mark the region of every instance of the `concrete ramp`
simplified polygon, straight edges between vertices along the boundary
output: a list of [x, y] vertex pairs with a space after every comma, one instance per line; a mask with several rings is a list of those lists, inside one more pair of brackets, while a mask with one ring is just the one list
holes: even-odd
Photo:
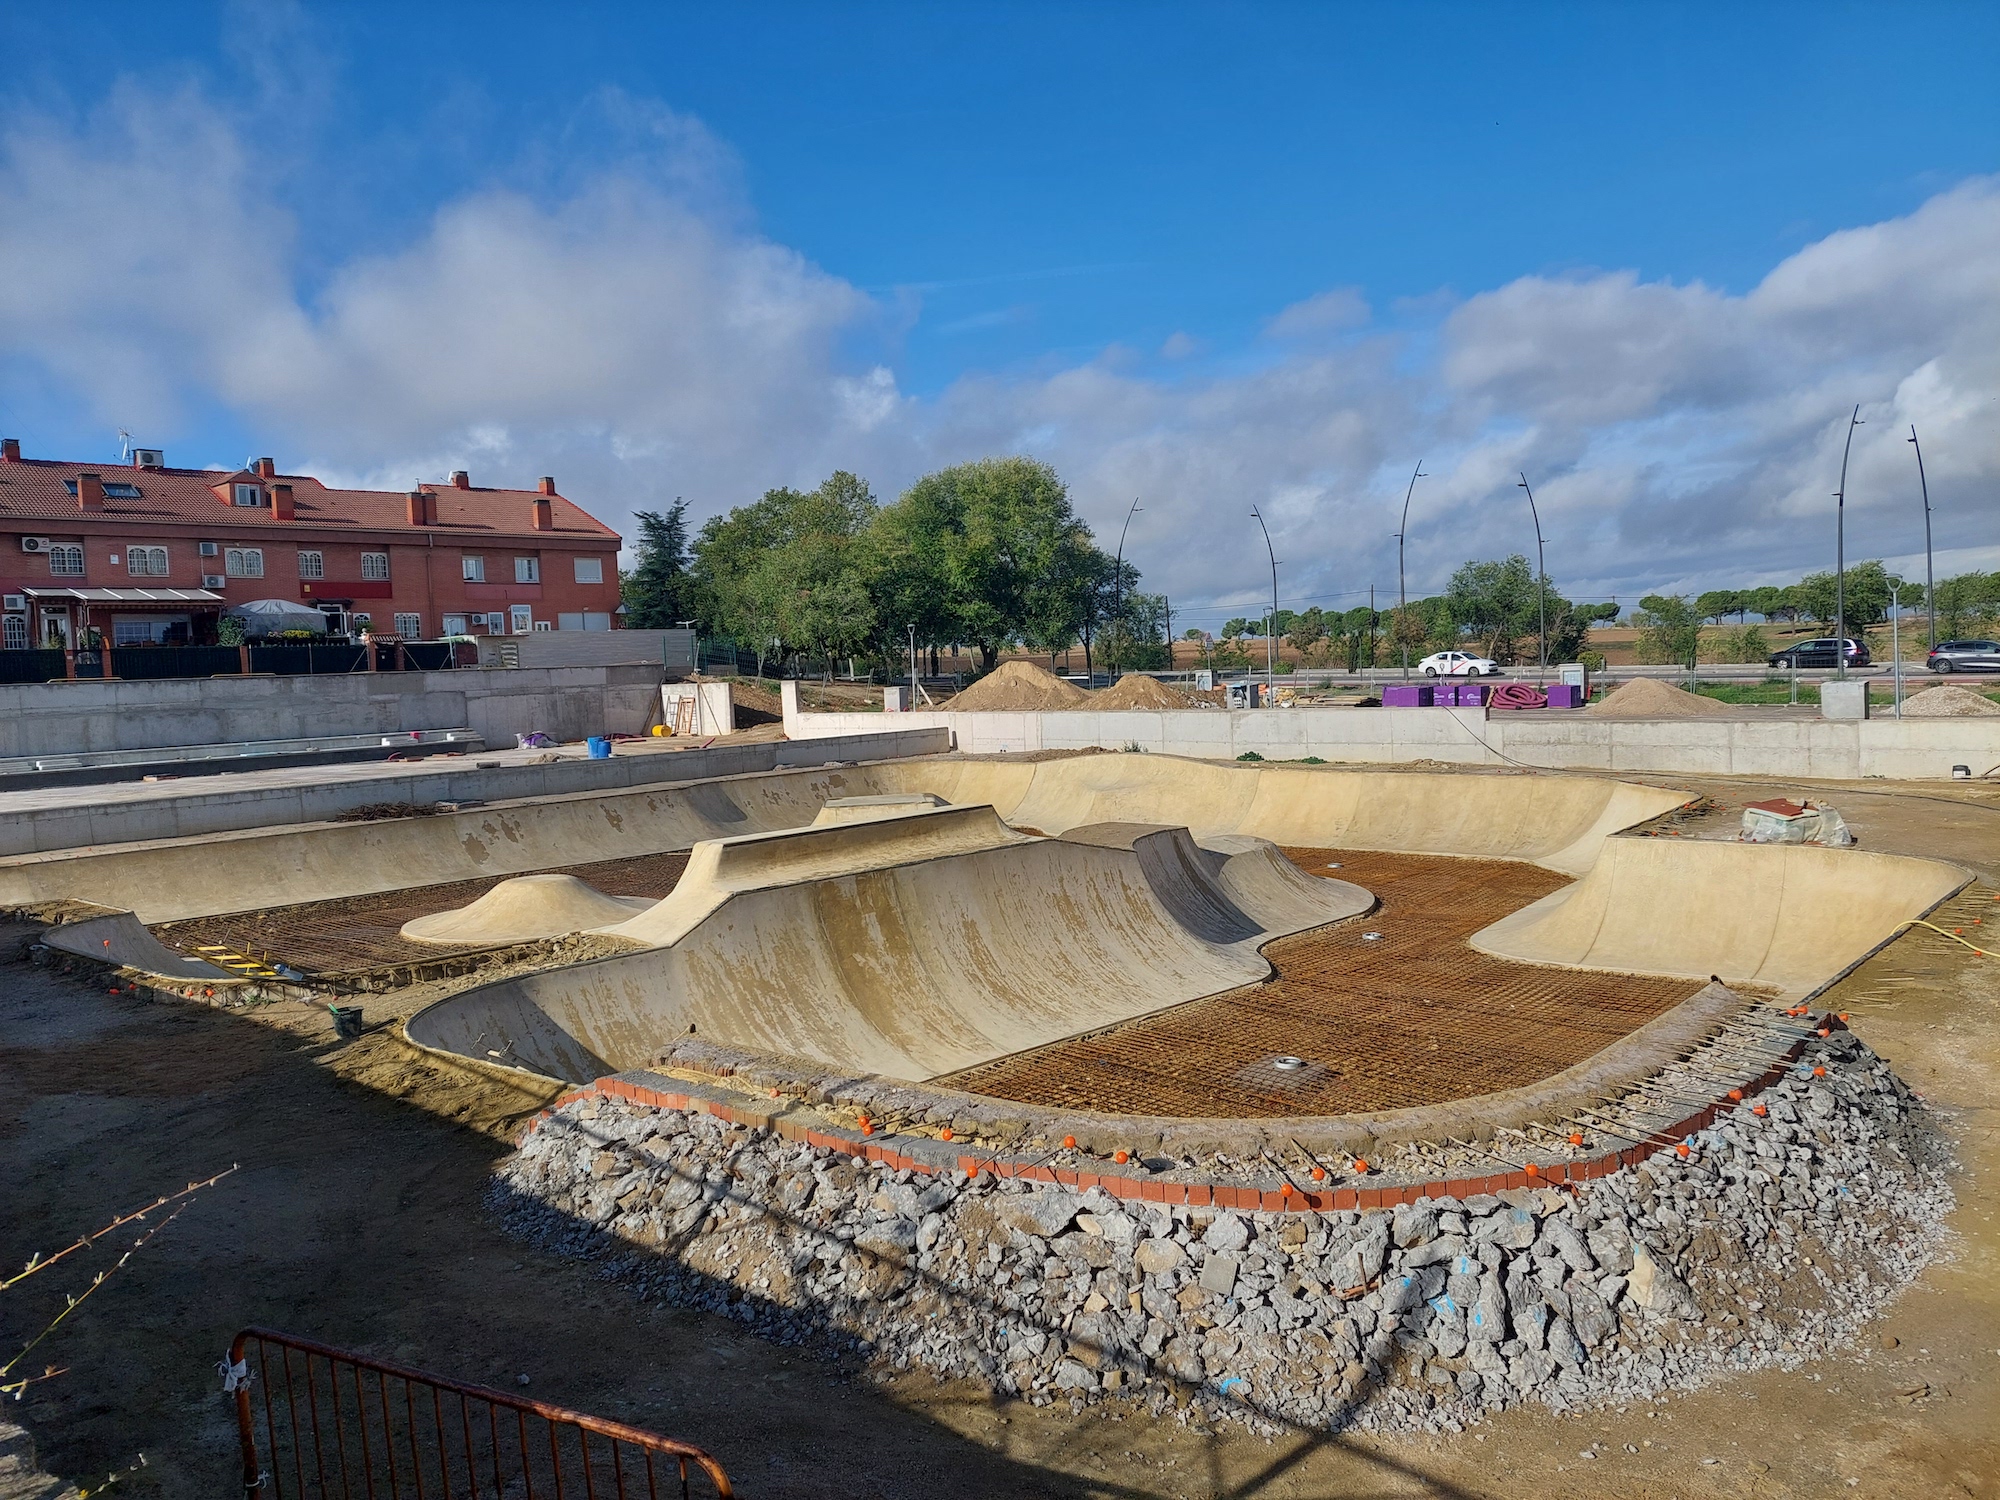
[[1585, 873], [1608, 836], [1683, 805], [1686, 793], [1604, 778], [1582, 776], [1400, 772], [1275, 765], [1233, 765], [1148, 754], [1117, 754], [1032, 762], [998, 760], [902, 762], [870, 768], [878, 784], [937, 792], [955, 803], [991, 803], [1008, 823], [1054, 835], [1087, 824], [1131, 821], [1184, 824], [1202, 841], [1219, 834], [1246, 834], [1293, 846], [1331, 847], [1526, 860], [1572, 876]]
[[1796, 999], [1821, 988], [1967, 882], [1967, 872], [1937, 861], [1832, 848], [1633, 838], [1610, 840], [1585, 878], [1483, 929], [1471, 939], [1473, 946], [1492, 955], [1529, 962], [1689, 977], [1719, 976], [1724, 982], [1767, 984]]
[[[409, 1036], [425, 1046], [508, 1061], [572, 1081], [653, 1063], [670, 1042], [691, 1032], [722, 1042], [887, 1076], [924, 1079], [1268, 977], [1259, 946], [1283, 932], [1345, 919], [1372, 907], [1370, 893], [1340, 881], [1311, 879], [1289, 894], [1288, 923], [1267, 929], [1229, 893], [1230, 866], [1276, 856], [1274, 850], [1201, 851], [1182, 829], [1149, 828], [1101, 841], [1027, 838], [1006, 829], [988, 808], [952, 808], [911, 817], [704, 846], [674, 896], [612, 932], [662, 947], [486, 986], [435, 1004], [409, 1022]], [[1274, 887], [1268, 874], [1237, 882], [1255, 897]]]
[[118, 912], [48, 928], [39, 939], [50, 948], [166, 978], [207, 982], [232, 982], [241, 977], [219, 966], [181, 955], [163, 945], [131, 912]]
[[415, 919], [400, 928], [401, 936], [415, 941], [459, 945], [492, 945], [533, 941], [615, 924], [655, 905], [649, 898], [609, 896], [576, 877], [561, 873], [520, 876], [500, 883], [469, 905]]

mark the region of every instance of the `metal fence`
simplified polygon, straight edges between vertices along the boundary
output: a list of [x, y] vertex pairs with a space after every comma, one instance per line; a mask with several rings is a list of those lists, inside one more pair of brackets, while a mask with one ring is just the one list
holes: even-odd
[[[235, 646], [144, 646], [76, 649], [0, 650], [0, 683], [35, 683], [74, 678], [92, 680], [108, 677], [126, 680], [188, 679], [249, 674], [290, 675], [344, 674], [370, 670], [368, 646], [327, 641]], [[374, 671], [436, 671], [476, 663], [476, 648], [453, 641], [374, 643]]]
[[226, 1383], [236, 1399], [245, 1500], [321, 1497], [437, 1500], [535, 1500], [536, 1496], [659, 1500], [662, 1495], [734, 1495], [721, 1465], [697, 1447], [613, 1421], [352, 1353], [295, 1336], [249, 1327], [232, 1341]]

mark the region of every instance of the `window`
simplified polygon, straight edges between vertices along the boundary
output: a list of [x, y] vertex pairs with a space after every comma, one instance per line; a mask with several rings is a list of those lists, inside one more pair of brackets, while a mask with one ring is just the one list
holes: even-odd
[[416, 613], [395, 613], [394, 618], [394, 630], [397, 635], [405, 639], [417, 639], [422, 637], [422, 625], [421, 616]]
[[555, 625], [551, 622], [543, 620], [533, 622], [533, 629], [537, 632], [551, 632], [555, 629]]
[[233, 505], [237, 507], [260, 507], [263, 503], [263, 493], [260, 486], [253, 484], [239, 484], [233, 486]]
[[534, 584], [539, 582], [539, 559], [535, 557], [515, 557], [514, 562], [514, 576], [516, 584]]
[[364, 581], [386, 581], [389, 577], [389, 555], [385, 553], [363, 553], [361, 559], [361, 576]]
[[225, 574], [230, 577], [259, 578], [264, 576], [263, 552], [260, 548], [232, 548], [225, 550]]
[[126, 567], [131, 576], [166, 576], [168, 572], [168, 556], [166, 548], [134, 546], [126, 549]]
[[533, 627], [532, 606], [516, 605], [510, 607], [512, 634], [526, 634], [531, 632]]
[[13, 650], [24, 650], [28, 648], [28, 625], [26, 616], [22, 614], [8, 614], [0, 618], [0, 630], [4, 630], [4, 635], [0, 635], [0, 649]]
[[603, 580], [603, 562], [601, 558], [592, 557], [588, 558], [579, 557], [574, 559], [574, 581], [579, 584], [601, 584]]
[[48, 553], [51, 575], [82, 577], [85, 571], [83, 547], [78, 543], [52, 546]]
[[[124, 482], [112, 482], [101, 484], [102, 493], [106, 498], [127, 499], [140, 498], [141, 493], [137, 486]], [[73, 497], [78, 494], [78, 480], [64, 480], [64, 486], [69, 495]]]
[[113, 644], [120, 647], [154, 643], [156, 638], [154, 628], [148, 621], [115, 620]]
[[299, 578], [307, 580], [323, 579], [325, 575], [323, 553], [319, 551], [302, 551], [298, 553]]
[[446, 614], [443, 618], [443, 635], [449, 637], [467, 635], [467, 617], [463, 615]]
[[482, 556], [464, 555], [462, 559], [462, 576], [464, 581], [485, 581], [484, 560]]

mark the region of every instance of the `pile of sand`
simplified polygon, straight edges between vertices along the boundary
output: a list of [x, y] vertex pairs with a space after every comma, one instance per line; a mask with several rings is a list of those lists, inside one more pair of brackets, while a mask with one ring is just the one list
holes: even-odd
[[1161, 710], [1189, 708], [1192, 704], [1188, 696], [1148, 676], [1136, 674], [1124, 676], [1112, 687], [1089, 694], [1088, 707], [1116, 710], [1127, 709]]
[[2000, 715], [2000, 704], [1979, 693], [1957, 686], [1940, 685], [1918, 692], [1904, 700], [1901, 711], [1905, 717], [1964, 717]]
[[945, 706], [956, 712], [1050, 711], [1091, 706], [1091, 695], [1033, 663], [1019, 660], [1007, 662], [951, 699]]
[[1688, 692], [1656, 679], [1636, 677], [1587, 707], [1591, 713], [1632, 717], [1679, 718], [1727, 714], [1731, 711], [1731, 706], [1714, 699]]

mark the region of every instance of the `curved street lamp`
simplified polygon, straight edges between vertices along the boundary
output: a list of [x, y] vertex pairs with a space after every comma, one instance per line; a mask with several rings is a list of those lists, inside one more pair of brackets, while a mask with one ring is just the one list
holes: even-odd
[[[1404, 560], [1407, 519], [1415, 482], [1423, 476], [1421, 459], [1413, 472], [1408, 486], [1399, 530], [1396, 536], [1398, 543], [1399, 590], [1399, 629], [1407, 606]], [[1400, 645], [1402, 676], [1406, 682], [1409, 676], [1408, 648], [1405, 640]]]
[[1267, 526], [1258, 508], [1253, 506], [1251, 513], [1258, 520], [1267, 544], [1272, 576], [1272, 610], [1266, 635], [1267, 641], [1267, 677], [1274, 682], [1275, 674], [1275, 633], [1278, 602], [1277, 565]]
[[1546, 677], [1546, 606], [1547, 584], [1543, 536], [1540, 530], [1538, 514], [1531, 488], [1525, 478], [1525, 473], [1521, 472], [1518, 486], [1527, 492], [1537, 537], [1538, 559], [1538, 575], [1537, 580], [1539, 631], [1538, 640], [1538, 682]]
[[[1114, 627], [1122, 627], [1122, 557], [1123, 547], [1132, 517], [1140, 508], [1140, 497], [1135, 497], [1122, 526], [1114, 567]], [[1115, 679], [1117, 666], [1115, 659], [1111, 664], [1111, 671]], [[1118, 638], [1114, 635], [1114, 650]]]
[[1909, 441], [1915, 450], [1922, 492], [1926, 540], [1926, 593], [1928, 616], [1928, 648], [1936, 649], [1936, 616], [1932, 551], [1931, 508], [1928, 501], [1927, 482], [1916, 430], [1912, 423]]
[[1839, 487], [1835, 495], [1837, 503], [1836, 570], [1836, 679], [1846, 680], [1846, 649], [1844, 599], [1844, 493], [1853, 431], [1856, 426], [1865, 424], [1858, 417], [1858, 403], [1854, 408], [1846, 435]]

